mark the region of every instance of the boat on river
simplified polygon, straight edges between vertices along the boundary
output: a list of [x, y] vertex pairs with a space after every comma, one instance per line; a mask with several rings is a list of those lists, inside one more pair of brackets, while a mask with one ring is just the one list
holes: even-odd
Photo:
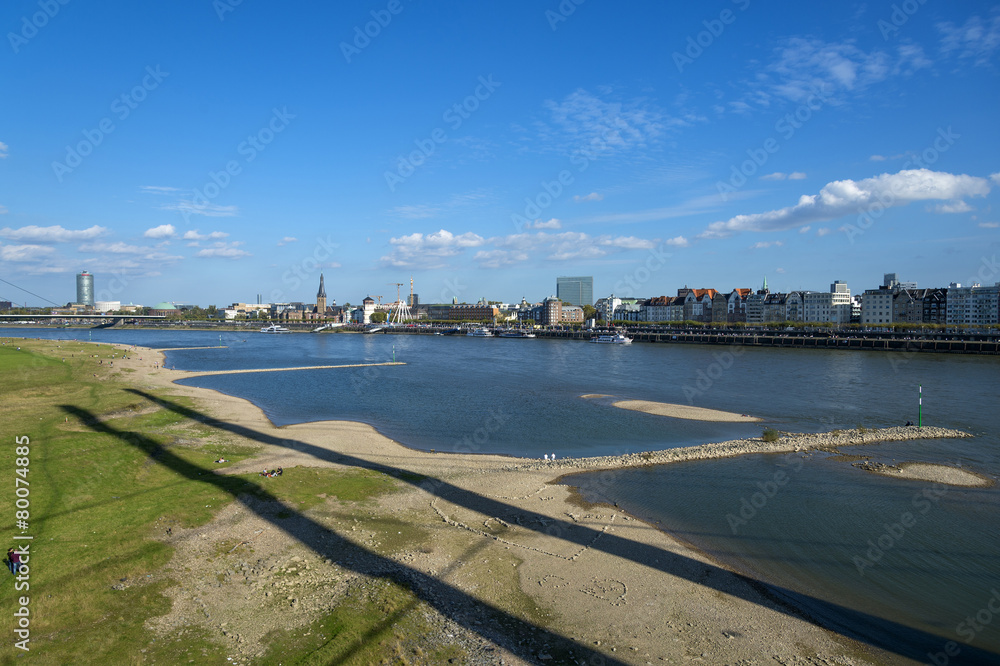
[[601, 344], [622, 344], [627, 345], [632, 343], [632, 339], [627, 337], [620, 332], [618, 332], [613, 335], [608, 334], [600, 335], [591, 338], [589, 342]]
[[493, 337], [493, 333], [487, 328], [483, 327], [477, 327], [469, 330], [466, 334], [467, 337]]
[[505, 338], [513, 338], [532, 339], [536, 337], [536, 334], [523, 330], [510, 329], [501, 331], [498, 333], [498, 337]]

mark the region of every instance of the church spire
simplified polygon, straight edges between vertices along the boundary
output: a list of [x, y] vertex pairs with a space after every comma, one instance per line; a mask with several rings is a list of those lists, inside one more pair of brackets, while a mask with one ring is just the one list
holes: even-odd
[[763, 282], [762, 291], [763, 291], [767, 292], [768, 290], [767, 279], [765, 275]]
[[326, 294], [325, 290], [323, 273], [321, 273], [319, 288], [317, 295], [317, 298], [326, 298]]

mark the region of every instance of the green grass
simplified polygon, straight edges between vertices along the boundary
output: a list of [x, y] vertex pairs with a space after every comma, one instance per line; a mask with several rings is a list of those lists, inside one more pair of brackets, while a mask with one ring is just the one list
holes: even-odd
[[294, 664], [305, 666], [322, 666], [333, 663], [348, 665], [430, 663], [447, 663], [450, 658], [459, 663], [463, 661], [464, 653], [443, 636], [441, 646], [431, 652], [425, 648], [426, 642], [418, 639], [429, 634], [430, 628], [417, 608], [419, 602], [410, 591], [396, 584], [381, 580], [373, 583], [365, 590], [351, 594], [331, 613], [307, 627], [289, 631], [272, 631], [265, 639], [270, 649], [259, 663], [267, 665]]
[[764, 442], [773, 442], [777, 441], [780, 437], [780, 432], [772, 428], [765, 428], [763, 431], [762, 438]]
[[[192, 527], [204, 524], [241, 493], [267, 491], [305, 511], [323, 501], [322, 494], [361, 503], [398, 487], [399, 481], [375, 472], [289, 469], [279, 479], [211, 475], [219, 456], [235, 462], [254, 454], [254, 447], [232, 442], [232, 436], [136, 397], [94, 354], [105, 360], [113, 353], [106, 347], [82, 342], [18, 341], [0, 347], [0, 408], [5, 444], [0, 451], [0, 471], [9, 481], [0, 485], [0, 508], [7, 512], [3, 533], [8, 545], [20, 531], [13, 527], [15, 458], [14, 437], [30, 436], [29, 468], [31, 557], [29, 591], [15, 591], [13, 577], [7, 574], [0, 583], [0, 607], [11, 609], [19, 596], [30, 595], [32, 663], [226, 663], [223, 640], [194, 627], [160, 640], [142, 626], [146, 620], [169, 611], [170, 601], [162, 592], [175, 583], [157, 575], [172, 556], [172, 548], [151, 538], [172, 525]], [[0, 663], [14, 663], [19, 652], [8, 643], [0, 652]], [[185, 407], [194, 408], [193, 402], [173, 396], [162, 396]], [[125, 577], [131, 585], [122, 591], [111, 588]], [[377, 613], [377, 608], [357, 612]]]
[[324, 502], [327, 497], [335, 497], [341, 501], [359, 502], [373, 498], [385, 493], [395, 491], [399, 486], [393, 478], [377, 472], [366, 470], [346, 472], [335, 470], [307, 468], [285, 469], [280, 477], [261, 477], [257, 474], [242, 475], [238, 477], [259, 485], [250, 493], [260, 496], [270, 494], [280, 500], [296, 503], [300, 510], [306, 510]]

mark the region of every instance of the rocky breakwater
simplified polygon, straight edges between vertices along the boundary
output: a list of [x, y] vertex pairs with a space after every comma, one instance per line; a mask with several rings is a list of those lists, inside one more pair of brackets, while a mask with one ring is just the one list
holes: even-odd
[[886, 442], [925, 439], [965, 438], [973, 436], [963, 431], [936, 427], [901, 426], [888, 428], [870, 429], [835, 430], [827, 433], [781, 433], [772, 441], [765, 441], [764, 437], [733, 440], [696, 446], [615, 456], [561, 459], [552, 461], [534, 460], [512, 463], [502, 467], [502, 471], [525, 471], [549, 469], [556, 471], [613, 469], [687, 461], [721, 458], [764, 453], [787, 453], [814, 450], [834, 450], [840, 447], [877, 444]]

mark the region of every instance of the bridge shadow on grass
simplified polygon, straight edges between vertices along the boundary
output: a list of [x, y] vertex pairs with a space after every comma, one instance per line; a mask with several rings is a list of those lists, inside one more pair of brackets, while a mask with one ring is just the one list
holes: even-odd
[[[490, 498], [434, 478], [415, 480], [407, 470], [334, 452], [301, 441], [279, 438], [239, 425], [228, 423], [162, 398], [134, 389], [128, 390], [186, 418], [265, 444], [293, 448], [325, 461], [377, 471], [409, 483], [448, 502], [488, 516], [521, 516], [520, 526], [581, 547], [589, 547], [748, 601], [800, 618], [804, 607], [827, 627], [862, 643], [916, 661], [926, 661], [929, 654], [943, 653], [950, 641], [952, 654], [956, 648], [960, 653], [949, 662], [955, 664], [997, 664], [1000, 660], [998, 654], [795, 591], [774, 586], [766, 587], [755, 579], [623, 537], [549, 517]], [[365, 554], [364, 567], [353, 566], [360, 573], [390, 578], [413, 590], [414, 594], [460, 624], [530, 661], [543, 644], [557, 645], [589, 663], [621, 663], [588, 647], [512, 616], [502, 610], [473, 598], [449, 584], [354, 545], [301, 515], [274, 524], [323, 555], [325, 545], [311, 537], [309, 528], [323, 530], [329, 538]], [[195, 480], [222, 486], [225, 479], [159, 450], [160, 462]], [[92, 423], [88, 425], [121, 437], [136, 447], [160, 448], [140, 434], [112, 430], [106, 424]], [[441, 601], [460, 598], [465, 612]], [[518, 644], [518, 638], [533, 637], [528, 646]], [[274, 499], [266, 490], [259, 489], [258, 496]], [[969, 608], [969, 616], [980, 609]]]
[[[585, 645], [515, 616], [496, 606], [473, 597], [443, 580], [490, 543], [486, 539], [475, 543], [438, 575], [432, 576], [401, 564], [350, 541], [304, 515], [285, 509], [280, 519], [272, 512], [260, 510], [260, 506], [279, 502], [278, 498], [260, 484], [235, 477], [220, 475], [178, 457], [157, 442], [139, 433], [116, 428], [89, 411], [63, 404], [62, 409], [95, 432], [114, 437], [139, 450], [190, 481], [209, 484], [230, 495], [246, 508], [322, 556], [338, 563], [342, 568], [397, 584], [453, 621], [528, 661], [537, 661], [541, 654], [551, 654], [554, 663], [625, 664]], [[326, 663], [335, 664], [349, 662], [366, 641], [377, 640], [392, 629], [393, 625], [418, 606], [415, 599], [384, 618], [337, 658]], [[165, 406], [202, 422], [219, 424], [192, 410], [147, 396]], [[282, 441], [241, 427], [241, 434], [261, 442], [274, 444]], [[391, 469], [397, 474], [403, 470]]]

